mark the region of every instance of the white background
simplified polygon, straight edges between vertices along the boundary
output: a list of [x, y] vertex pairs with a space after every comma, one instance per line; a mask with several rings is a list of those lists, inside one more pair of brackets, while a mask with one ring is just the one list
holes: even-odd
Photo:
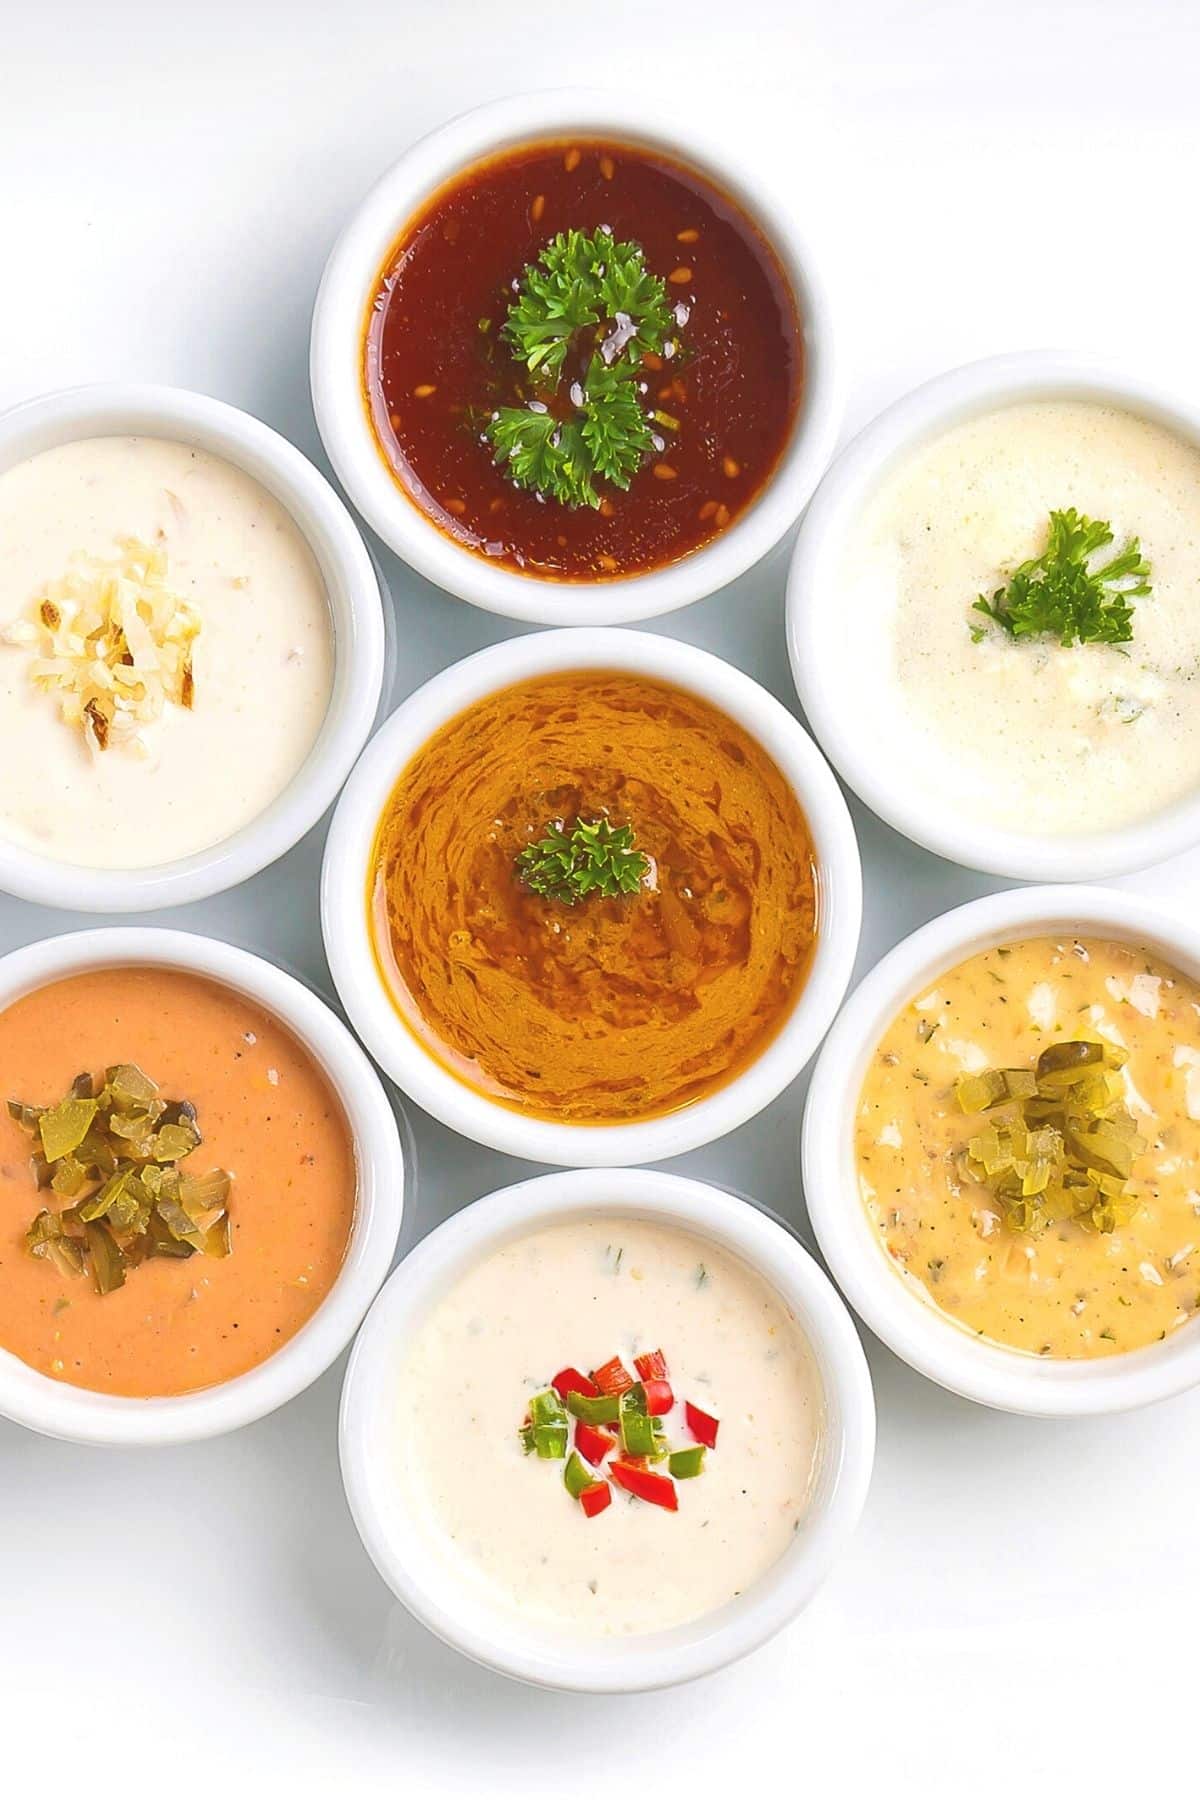
[[[57, 386], [111, 377], [179, 382], [255, 411], [320, 460], [306, 386], [307, 319], [323, 259], [344, 217], [379, 171], [422, 131], [465, 106], [521, 88], [576, 82], [619, 85], [703, 119], [771, 171], [828, 257], [848, 381], [847, 435], [918, 379], [976, 355], [1047, 342], [1123, 355], [1194, 394], [1199, 389], [1197, 176], [1200, 13], [1193, 0], [603, 0], [589, 8], [563, 0], [200, 0], [0, 0], [0, 405]], [[879, 1795], [1107, 1794], [1151, 1773], [1189, 1783], [1200, 1546], [1200, 1395], [1108, 1423], [1038, 1424], [986, 1413], [944, 1395], [869, 1343], [881, 1418], [876, 1480], [854, 1548], [803, 1620], [743, 1666], [670, 1695], [592, 1701], [525, 1690], [466, 1664], [410, 1623], [375, 1577], [344, 1510], [334, 1452], [340, 1366], [275, 1418], [218, 1443], [163, 1453], [103, 1453], [54, 1444], [0, 1423], [0, 1792], [189, 1793], [204, 1788], [357, 1795], [654, 1792], [707, 1796], [758, 1787], [825, 1796], [854, 1780]], [[327, 982], [316, 916], [320, 832], [240, 891], [162, 920], [225, 935]], [[925, 917], [996, 885], [913, 850], [856, 807], [868, 878], [862, 968]], [[779, 554], [727, 594], [659, 627], [729, 655], [790, 703], [781, 616], [785, 559]], [[680, 1166], [750, 1191], [806, 1230], [795, 1163], [800, 1086], [752, 1126]], [[400, 692], [509, 627], [445, 598], [385, 558], [402, 637]], [[407, 1246], [451, 1210], [527, 1171], [417, 1119], [421, 1177], [404, 1232]], [[86, 921], [0, 900], [0, 950]], [[1199, 853], [1129, 883], [1189, 907], [1200, 897]]]

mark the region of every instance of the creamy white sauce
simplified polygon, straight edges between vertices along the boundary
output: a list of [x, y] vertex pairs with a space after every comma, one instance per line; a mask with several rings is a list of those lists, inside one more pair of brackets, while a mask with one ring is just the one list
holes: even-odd
[[110, 557], [122, 538], [137, 537], [166, 549], [168, 584], [198, 609], [203, 623], [194, 647], [195, 702], [191, 711], [171, 703], [147, 732], [145, 755], [115, 744], [102, 753], [90, 752], [81, 733], [62, 723], [54, 696], [38, 690], [28, 677], [31, 650], [0, 645], [0, 832], [14, 843], [53, 859], [98, 868], [138, 868], [182, 857], [218, 843], [254, 819], [281, 793], [304, 762], [325, 719], [335, 663], [332, 626], [324, 584], [303, 533], [278, 502], [244, 471], [199, 449], [151, 437], [85, 439], [51, 449], [0, 473], [0, 629], [25, 616], [45, 585], [65, 574], [74, 552]]
[[[1200, 786], [1200, 607], [1196, 600], [1196, 571], [1200, 563], [1200, 452], [1167, 430], [1124, 411], [1093, 403], [1046, 401], [1009, 406], [956, 426], [901, 461], [880, 484], [850, 536], [843, 557], [842, 653], [854, 668], [860, 730], [929, 798], [1006, 828], [1056, 834], [1114, 828], [1163, 810]], [[970, 609], [977, 595], [993, 596], [1017, 564], [1045, 549], [1049, 511], [1070, 507], [1111, 524], [1119, 551], [1135, 535], [1151, 565], [1152, 594], [1136, 601], [1132, 642], [1120, 648], [1093, 644], [1064, 649], [1055, 642], [1015, 642]], [[986, 627], [982, 641], [972, 642], [972, 627]]]
[[[483, 1583], [495, 1599], [529, 1615], [594, 1634], [632, 1634], [666, 1628], [719, 1607], [753, 1583], [784, 1553], [808, 1504], [823, 1410], [815, 1363], [796, 1322], [772, 1290], [750, 1269], [698, 1237], [648, 1223], [604, 1218], [550, 1226], [501, 1248], [473, 1267], [431, 1311], [397, 1372], [395, 1472], [436, 1553], [467, 1583]], [[562, 1484], [563, 1463], [523, 1455], [517, 1434], [528, 1400], [565, 1364], [588, 1370], [617, 1353], [624, 1359], [662, 1347], [678, 1402], [688, 1398], [721, 1421], [702, 1476], [679, 1482], [677, 1514], [614, 1492], [610, 1508], [590, 1521]], [[691, 1444], [679, 1408], [666, 1422], [673, 1448]]]

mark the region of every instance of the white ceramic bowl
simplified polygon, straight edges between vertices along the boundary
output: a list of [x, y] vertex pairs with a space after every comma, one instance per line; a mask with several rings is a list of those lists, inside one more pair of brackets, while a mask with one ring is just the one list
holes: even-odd
[[[769, 1103], [804, 1067], [831, 1022], [849, 981], [861, 924], [861, 869], [853, 827], [837, 784], [810, 738], [787, 710], [749, 677], [707, 652], [677, 641], [635, 631], [580, 628], [526, 635], [496, 644], [442, 671], [406, 700], [383, 725], [360, 760], [337, 808], [328, 838], [322, 876], [322, 925], [330, 969], [347, 1014], [376, 1061], [426, 1111], [466, 1137], [516, 1156], [557, 1165], [617, 1165], [660, 1160], [705, 1144], [742, 1124]], [[777, 1035], [742, 1074], [706, 1098], [666, 1116], [626, 1125], [577, 1126], [525, 1117], [465, 1085], [429, 1055], [401, 1020], [379, 974], [366, 911], [370, 860], [379, 820], [400, 773], [435, 731], [467, 707], [506, 686], [548, 672], [586, 668], [630, 670], [695, 692], [734, 718], [763, 746], [792, 786], [810, 827], [818, 866], [818, 937], [808, 978], [792, 1012]]]
[[[368, 1315], [348, 1367], [342, 1403], [340, 1435], [342, 1470], [351, 1511], [369, 1554], [386, 1583], [416, 1617], [442, 1639], [478, 1662], [538, 1685], [591, 1692], [629, 1692], [666, 1686], [707, 1674], [760, 1646], [805, 1607], [852, 1535], [865, 1501], [874, 1454], [874, 1403], [866, 1360], [850, 1317], [818, 1264], [785, 1229], [744, 1201], [703, 1183], [656, 1170], [558, 1172], [502, 1190], [464, 1208], [425, 1239], [397, 1269]], [[741, 1258], [764, 1278], [792, 1311], [814, 1354], [825, 1403], [825, 1426], [811, 1503], [789, 1550], [755, 1585], [724, 1607], [689, 1623], [652, 1634], [606, 1639], [577, 1636], [525, 1618], [430, 1554], [428, 1540], [389, 1467], [386, 1446], [395, 1428], [396, 1373], [410, 1338], [428, 1312], [466, 1270], [501, 1244], [543, 1225], [597, 1215], [658, 1221], [696, 1233]]]
[[862, 700], [852, 642], [844, 632], [845, 600], [838, 571], [846, 542], [878, 484], [915, 450], [964, 421], [1005, 406], [1034, 400], [1097, 401], [1135, 413], [1200, 446], [1200, 406], [1126, 371], [1072, 352], [1045, 350], [1004, 355], [963, 366], [931, 380], [891, 405], [862, 431], [829, 469], [808, 509], [795, 546], [788, 583], [787, 630], [793, 676], [809, 726], [843, 778], [876, 814], [911, 840], [952, 861], [989, 872], [1027, 880], [1092, 880], [1150, 866], [1200, 842], [1200, 792], [1160, 814], [1119, 829], [1083, 835], [1027, 834], [995, 826], [920, 789], [905, 763], [879, 756], [860, 726]]
[[85, 970], [125, 965], [160, 966], [203, 976], [245, 994], [285, 1025], [324, 1071], [345, 1112], [354, 1141], [359, 1179], [355, 1220], [344, 1264], [328, 1296], [305, 1326], [262, 1364], [230, 1381], [177, 1397], [141, 1399], [107, 1395], [50, 1379], [5, 1350], [0, 1350], [0, 1415], [49, 1436], [97, 1445], [156, 1445], [181, 1443], [218, 1435], [260, 1419], [307, 1388], [346, 1347], [390, 1267], [402, 1219], [405, 1167], [396, 1120], [380, 1081], [347, 1029], [320, 998], [294, 977], [254, 955], [212, 939], [177, 931], [123, 927], [85, 931], [35, 942], [0, 959], [0, 1011], [33, 990]]
[[1200, 929], [1123, 890], [1069, 886], [1020, 889], [984, 897], [933, 920], [897, 945], [862, 981], [832, 1028], [813, 1074], [803, 1124], [803, 1176], [808, 1215], [831, 1272], [858, 1315], [902, 1360], [952, 1392], [998, 1409], [1038, 1416], [1082, 1416], [1126, 1409], [1174, 1395], [1200, 1381], [1200, 1322], [1194, 1321], [1149, 1348], [1099, 1360], [1045, 1359], [980, 1339], [936, 1309], [888, 1258], [859, 1195], [854, 1148], [854, 1122], [862, 1084], [879, 1040], [898, 1013], [949, 969], [995, 944], [1054, 934], [1089, 935], [1144, 946], [1191, 978], [1200, 981]]
[[202, 899], [247, 879], [288, 851], [333, 802], [369, 733], [378, 707], [385, 667], [385, 631], [379, 581], [363, 541], [348, 511], [325, 479], [291, 443], [252, 416], [208, 396], [166, 387], [104, 384], [53, 393], [18, 405], [0, 417], [0, 471], [56, 445], [92, 437], [131, 433], [193, 444], [245, 470], [282, 504], [307, 540], [324, 580], [336, 641], [333, 685], [325, 721], [304, 765], [268, 808], [240, 830], [213, 846], [169, 863], [130, 871], [98, 870], [41, 857], [0, 838], [0, 889], [44, 905], [84, 911], [133, 912]]
[[[385, 542], [430, 581], [477, 606], [514, 618], [553, 624], [616, 624], [651, 617], [693, 602], [728, 583], [762, 557], [797, 518], [833, 452], [841, 416], [840, 392], [835, 379], [830, 315], [813, 250], [793, 218], [757, 173], [736, 162], [728, 137], [670, 120], [655, 107], [620, 94], [577, 90], [549, 90], [508, 98], [459, 116], [417, 142], [377, 183], [342, 232], [326, 265], [313, 316], [310, 368], [315, 413], [326, 451], [355, 507]], [[363, 399], [362, 342], [368, 310], [384, 260], [407, 223], [439, 189], [471, 165], [515, 145], [574, 137], [612, 137], [666, 153], [691, 166], [738, 202], [771, 244], [795, 294], [805, 357], [804, 385], [797, 416], [781, 461], [752, 508], [710, 544], [660, 571], [602, 583], [544, 580], [493, 566], [447, 537], [412, 502], [389, 470], [375, 438]]]

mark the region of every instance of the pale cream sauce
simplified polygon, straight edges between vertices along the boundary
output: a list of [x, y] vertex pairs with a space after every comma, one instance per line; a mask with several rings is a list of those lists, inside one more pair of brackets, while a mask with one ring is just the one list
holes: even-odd
[[[665, 1628], [715, 1609], [749, 1587], [785, 1552], [808, 1505], [824, 1406], [813, 1356], [793, 1316], [758, 1274], [716, 1247], [683, 1231], [632, 1220], [602, 1217], [539, 1229], [490, 1253], [465, 1274], [429, 1313], [398, 1371], [395, 1403], [397, 1476], [437, 1555], [500, 1602], [528, 1615], [594, 1634], [634, 1634]], [[566, 1364], [586, 1369], [662, 1347], [678, 1402], [687, 1399], [720, 1418], [718, 1440], [701, 1477], [679, 1481], [677, 1514], [614, 1492], [609, 1509], [590, 1521], [564, 1487], [561, 1462], [523, 1455], [517, 1433], [528, 1402]], [[693, 1442], [677, 1413], [665, 1421], [673, 1448]]]
[[[1080, 833], [1125, 825], [1168, 807], [1200, 786], [1200, 608], [1196, 600], [1196, 570], [1200, 563], [1200, 450], [1168, 430], [1125, 411], [1089, 402], [1044, 401], [1009, 406], [959, 424], [903, 458], [879, 485], [848, 540], [842, 563], [844, 607], [834, 630], [861, 699], [856, 718], [876, 754], [937, 802], [1010, 829], [1041, 833]], [[1045, 549], [1049, 511], [1070, 507], [1112, 526], [1118, 550], [1135, 535], [1152, 567], [1152, 594], [1135, 602], [1132, 642], [1121, 647], [1092, 644], [1063, 649], [1055, 640], [1014, 641], [971, 609], [975, 599], [1004, 586], [1014, 566]]]
[[192, 711], [172, 703], [146, 733], [146, 755], [115, 744], [102, 753], [90, 752], [81, 733], [62, 723], [54, 696], [37, 690], [29, 678], [30, 649], [0, 645], [0, 833], [19, 846], [57, 860], [97, 868], [138, 868], [186, 856], [224, 840], [264, 811], [300, 769], [320, 731], [332, 687], [334, 658], [332, 623], [322, 577], [302, 532], [274, 497], [237, 466], [188, 445], [143, 436], [84, 439], [45, 451], [0, 473], [0, 629], [25, 616], [46, 584], [64, 575], [75, 552], [111, 557], [122, 538], [137, 537], [166, 549], [168, 583], [197, 609], [203, 622], [194, 646], [195, 702]]

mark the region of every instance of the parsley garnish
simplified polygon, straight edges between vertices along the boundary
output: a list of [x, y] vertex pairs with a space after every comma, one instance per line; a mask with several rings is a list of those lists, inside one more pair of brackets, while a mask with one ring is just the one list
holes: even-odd
[[626, 490], [654, 441], [643, 407], [637, 372], [644, 354], [661, 354], [674, 339], [675, 322], [663, 281], [647, 270], [640, 245], [616, 241], [607, 229], [592, 234], [574, 230], [559, 234], [544, 248], [537, 262], [526, 267], [517, 300], [510, 306], [501, 335], [515, 359], [524, 366], [535, 388], [526, 405], [502, 407], [492, 414], [486, 431], [496, 457], [517, 484], [572, 507], [601, 505], [596, 479]]
[[650, 868], [646, 856], [633, 848], [632, 826], [614, 827], [604, 818], [589, 823], [580, 818], [569, 833], [561, 820], [548, 823], [543, 838], [525, 848], [516, 859], [516, 869], [525, 886], [538, 895], [570, 905], [595, 893], [607, 898], [637, 892]]
[[987, 615], [1013, 638], [1055, 635], [1063, 646], [1091, 643], [1119, 644], [1132, 640], [1133, 599], [1150, 594], [1150, 565], [1142, 555], [1138, 538], [1129, 539], [1123, 551], [1098, 568], [1091, 567], [1090, 559], [1114, 539], [1109, 523], [1092, 520], [1070, 508], [1049, 513], [1049, 541], [1042, 554], [1023, 563], [1014, 571], [1006, 587], [996, 590], [990, 601], [980, 594], [972, 609]]

